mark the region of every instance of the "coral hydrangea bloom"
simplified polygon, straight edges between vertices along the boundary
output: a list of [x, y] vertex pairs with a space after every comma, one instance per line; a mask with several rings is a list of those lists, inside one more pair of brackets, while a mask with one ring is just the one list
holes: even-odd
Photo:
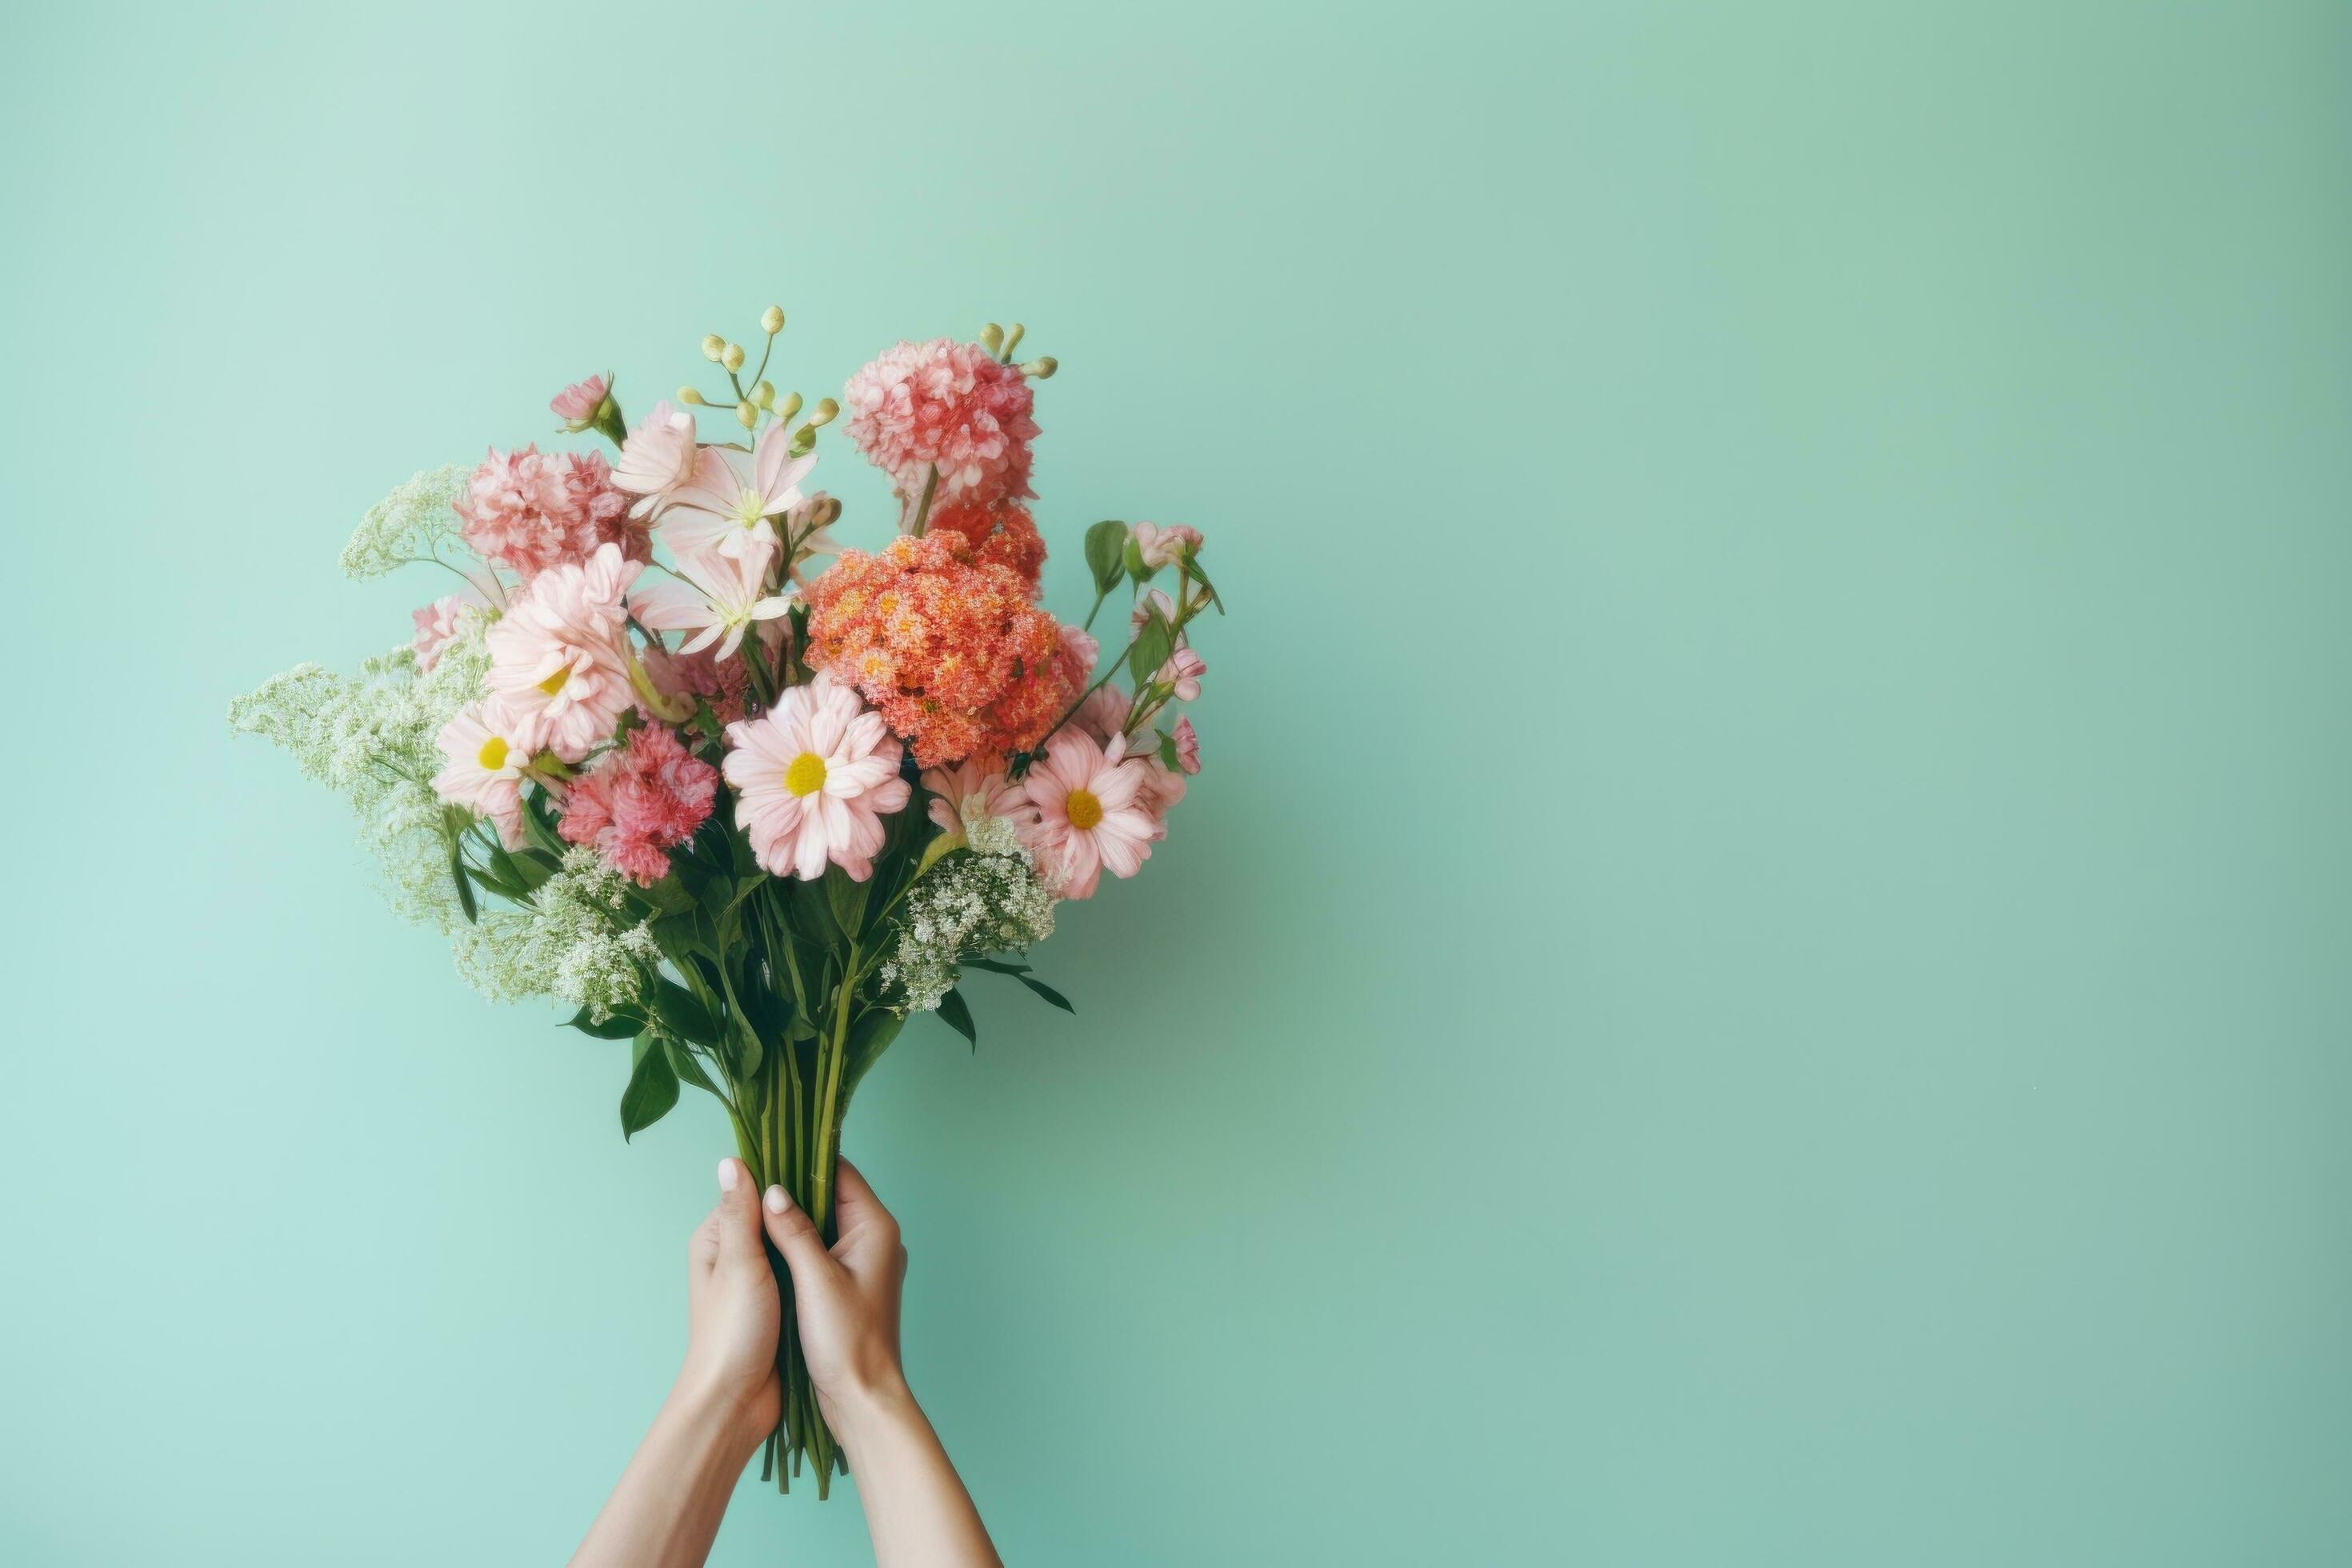
[[773, 875], [821, 878], [828, 862], [839, 865], [853, 880], [866, 880], [886, 837], [882, 817], [907, 806], [911, 786], [898, 773], [904, 748], [888, 734], [880, 715], [865, 709], [855, 689], [821, 671], [812, 682], [785, 689], [769, 714], [728, 725], [723, 774], [737, 795], [736, 821], [747, 832], [758, 863]]
[[1121, 879], [1134, 876], [1166, 829], [1139, 798], [1150, 780], [1142, 761], [1126, 758], [1117, 740], [1106, 749], [1088, 735], [1066, 729], [1050, 741], [1045, 757], [1030, 767], [1023, 784], [1039, 816], [1033, 838], [1042, 858], [1061, 878], [1063, 897], [1082, 900], [1092, 896], [1104, 868]]
[[648, 540], [627, 523], [627, 499], [615, 486], [605, 460], [599, 453], [538, 452], [534, 445], [514, 453], [491, 452], [471, 475], [466, 493], [451, 504], [463, 523], [462, 538], [476, 553], [528, 579], [560, 563], [582, 561], [608, 542], [640, 561], [650, 555]]
[[1034, 598], [1039, 590], [1046, 547], [1028, 510], [1010, 502], [988, 508], [958, 503], [933, 509], [928, 523], [929, 532], [957, 532], [968, 541], [974, 562], [1004, 565], [1022, 576]]
[[1065, 644], [1058, 622], [1029, 602], [1026, 586], [1008, 567], [974, 563], [963, 535], [899, 536], [878, 556], [851, 550], [809, 586], [808, 660], [855, 685], [879, 710], [891, 731], [908, 739], [923, 767], [939, 767], [983, 752], [1007, 753], [1036, 745], [1081, 692], [1086, 672]]
[[624, 594], [642, 568], [608, 542], [583, 564], [560, 564], [538, 574], [486, 636], [492, 662], [488, 679], [491, 690], [542, 732], [542, 742], [566, 762], [576, 762], [610, 735], [620, 716], [635, 701], [628, 669]]
[[468, 705], [442, 727], [436, 741], [448, 763], [432, 780], [433, 790], [443, 799], [466, 807], [493, 822], [506, 848], [520, 849], [525, 841], [520, 795], [522, 773], [540, 744], [534, 725], [508, 705], [493, 699]]
[[689, 839], [712, 811], [718, 778], [717, 769], [691, 755], [669, 729], [657, 723], [633, 730], [625, 747], [608, 752], [569, 787], [557, 829], [565, 841], [593, 847], [604, 862], [648, 888], [669, 872], [668, 849]]
[[1030, 443], [1038, 434], [1030, 386], [1018, 368], [999, 363], [980, 345], [940, 339], [921, 343], [900, 342], [851, 376], [845, 392], [847, 435], [875, 465], [888, 474], [900, 496], [911, 499], [921, 492], [932, 469], [939, 473], [934, 503], [967, 500], [981, 505], [1029, 496]]
[[989, 756], [966, 761], [950, 769], [933, 769], [922, 773], [923, 787], [929, 793], [929, 815], [933, 823], [954, 843], [967, 843], [985, 852], [1002, 853], [1027, 843], [1038, 817], [1022, 782], [1008, 778], [1002, 757]]

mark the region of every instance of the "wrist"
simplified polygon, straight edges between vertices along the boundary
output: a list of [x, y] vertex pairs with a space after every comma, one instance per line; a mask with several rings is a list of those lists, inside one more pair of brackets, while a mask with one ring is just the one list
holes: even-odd
[[860, 1451], [877, 1436], [926, 1419], [901, 1370], [894, 1368], [838, 1392], [820, 1391], [820, 1401], [826, 1422], [855, 1463]]
[[768, 1387], [747, 1391], [701, 1374], [690, 1364], [681, 1371], [664, 1404], [664, 1415], [677, 1424], [694, 1432], [723, 1452], [749, 1458], [775, 1426], [776, 1415]]

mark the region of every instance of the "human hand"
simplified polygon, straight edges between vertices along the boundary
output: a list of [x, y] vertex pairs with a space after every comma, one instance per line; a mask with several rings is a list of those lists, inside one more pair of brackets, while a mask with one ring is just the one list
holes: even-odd
[[782, 1411], [782, 1394], [775, 1356], [783, 1318], [772, 1272], [763, 1246], [760, 1209], [746, 1166], [731, 1156], [719, 1163], [719, 1202], [692, 1233], [688, 1248], [688, 1344], [678, 1389], [688, 1401], [720, 1414], [730, 1425], [762, 1436], [774, 1428]]
[[899, 1352], [900, 1302], [908, 1258], [897, 1223], [852, 1163], [839, 1160], [834, 1189], [837, 1239], [828, 1249], [814, 1223], [781, 1186], [770, 1186], [761, 1204], [766, 1232], [790, 1268], [803, 1354], [827, 1424], [842, 1434], [875, 1406], [908, 1400]]

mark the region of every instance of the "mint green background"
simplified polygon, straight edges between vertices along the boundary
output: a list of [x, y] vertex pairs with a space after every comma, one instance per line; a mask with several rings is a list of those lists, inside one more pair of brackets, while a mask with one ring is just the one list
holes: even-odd
[[[1028, 1563], [2313, 1564], [2352, 1561], [2352, 1182], [2347, 487], [2352, 476], [2352, 20], [2327, 5], [1116, 5], [16, 6], [0, 24], [10, 600], [8, 1063], [0, 1173], [0, 1559], [22, 1564], [552, 1563], [573, 1544], [656, 1403], [682, 1342], [681, 1250], [725, 1140], [707, 1101], [622, 1144], [622, 1052], [474, 998], [367, 885], [341, 807], [221, 721], [228, 695], [305, 657], [347, 664], [398, 637], [429, 581], [342, 584], [333, 556], [363, 506], [414, 468], [546, 435], [553, 388], [606, 366], [638, 410], [775, 297], [793, 314], [779, 382], [821, 395], [885, 342], [1019, 316], [1066, 370], [1043, 394], [1039, 471], [1055, 605], [1080, 605], [1079, 530], [1104, 515], [1196, 522], [1235, 613], [1206, 632], [1205, 774], [1145, 878], [1073, 911], [1043, 958], [1075, 1021], [982, 981], [977, 1058], [936, 1023], [911, 1027], [858, 1105], [849, 1143], [907, 1226], [910, 1367], [1011, 1561]], [[735, 1565], [864, 1561], [857, 1510], [744, 1492], [713, 1560]], [[820, 474], [878, 537], [880, 487], [834, 441]]]

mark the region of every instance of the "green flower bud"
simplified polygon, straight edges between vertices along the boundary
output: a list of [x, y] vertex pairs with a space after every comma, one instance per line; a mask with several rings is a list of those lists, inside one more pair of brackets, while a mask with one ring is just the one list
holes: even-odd
[[701, 350], [706, 359], [717, 363], [720, 359], [726, 346], [725, 341], [715, 334], [707, 334], [701, 341]]
[[799, 393], [793, 392], [787, 395], [783, 402], [774, 409], [779, 419], [788, 421], [799, 413], [803, 405], [803, 398]]
[[781, 306], [771, 304], [761, 317], [761, 326], [767, 335], [773, 336], [783, 329], [786, 318]]
[[1040, 380], [1052, 378], [1058, 367], [1057, 360], [1050, 356], [1043, 356], [1025, 363], [1019, 367], [1024, 375]]
[[723, 347], [719, 362], [730, 373], [740, 369], [745, 362], [745, 352], [739, 343], [728, 342]]
[[736, 414], [739, 423], [748, 429], [752, 428], [758, 421], [760, 411], [757, 405], [747, 400], [737, 405]]
[[984, 325], [980, 334], [980, 342], [992, 354], [999, 353], [1003, 343], [1003, 334], [1002, 328], [995, 323], [991, 322]]
[[688, 385], [678, 388], [676, 399], [681, 404], [698, 406], [705, 405], [705, 399], [694, 387]]
[[1024, 325], [1017, 322], [1013, 324], [1005, 333], [1001, 349], [996, 351], [1002, 358], [1008, 359], [1016, 349], [1025, 331]]
[[835, 399], [828, 397], [819, 401], [811, 413], [810, 424], [812, 427], [827, 424], [838, 416], [839, 406]]
[[751, 390], [751, 400], [762, 408], [772, 407], [774, 400], [774, 390], [772, 383], [762, 380]]

